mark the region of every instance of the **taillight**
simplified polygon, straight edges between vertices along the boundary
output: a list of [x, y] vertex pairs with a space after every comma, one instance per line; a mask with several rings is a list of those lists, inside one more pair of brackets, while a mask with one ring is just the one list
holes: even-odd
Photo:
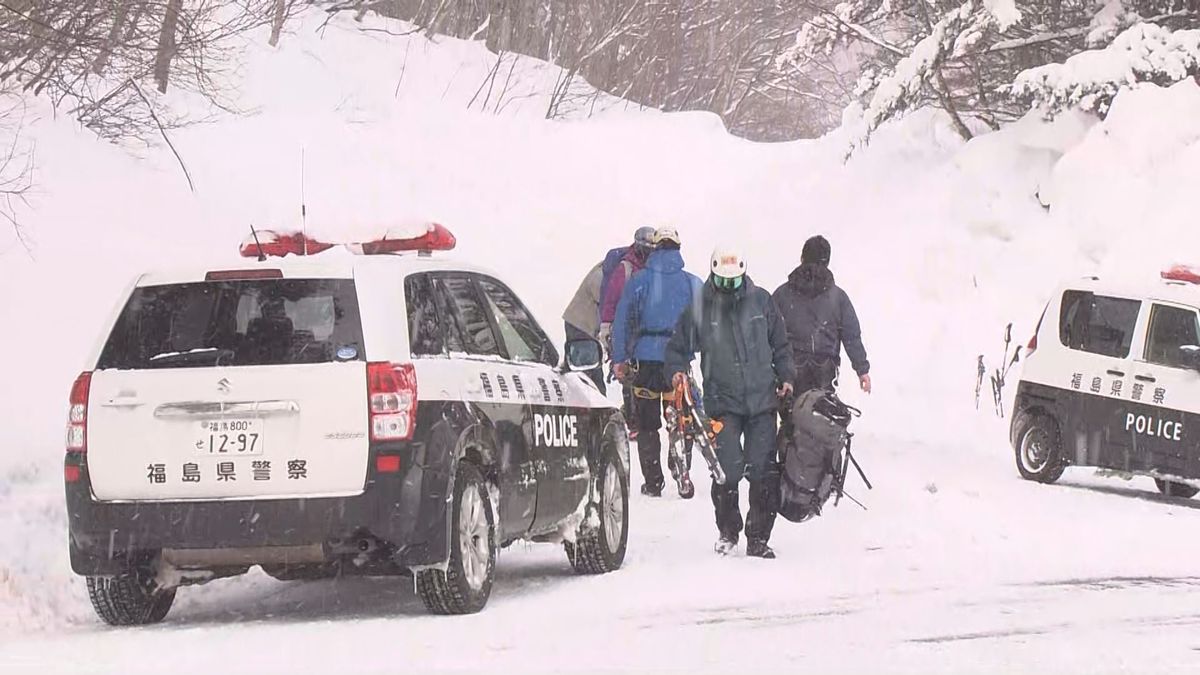
[[411, 440], [415, 429], [417, 406], [417, 381], [413, 364], [394, 364], [387, 362], [372, 362], [367, 364], [367, 368], [371, 439], [379, 441]]
[[83, 372], [77, 378], [72, 387], [69, 400], [70, 404], [66, 438], [66, 448], [68, 452], [87, 452], [87, 424], [89, 395], [92, 372]]
[[1039, 319], [1035, 328], [1035, 331], [1026, 348], [1026, 356], [1033, 353], [1038, 347], [1038, 335], [1040, 334], [1041, 328], [1050, 305], [1047, 305]]

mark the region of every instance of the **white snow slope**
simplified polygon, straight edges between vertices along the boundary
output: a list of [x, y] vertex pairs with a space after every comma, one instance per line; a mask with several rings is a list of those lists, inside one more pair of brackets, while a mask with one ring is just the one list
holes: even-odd
[[[1018, 479], [1002, 422], [973, 405], [975, 357], [982, 352], [996, 366], [1004, 324], [1024, 343], [1055, 283], [1086, 272], [1149, 278], [1190, 251], [1199, 257], [1200, 89], [1195, 83], [1122, 92], [1105, 123], [1070, 117], [1049, 126], [1034, 118], [963, 146], [935, 115], [917, 115], [882, 130], [869, 148], [844, 164], [845, 138], [761, 146], [729, 137], [712, 115], [643, 112], [606, 99], [594, 118], [552, 123], [542, 119], [557, 69], [522, 59], [501, 104], [467, 106], [495, 59], [475, 43], [359, 33], [351, 22], [335, 23], [320, 37], [310, 16], [276, 51], [249, 45], [241, 98], [254, 115], [192, 127], [173, 136], [197, 184], [193, 194], [165, 149], [132, 156], [48, 115], [34, 125], [40, 190], [24, 220], [32, 251], [8, 239], [0, 256], [0, 353], [7, 356], [0, 411], [0, 672], [426, 672], [434, 669], [717, 671], [1172, 671], [1200, 665], [1196, 547], [1186, 543], [1200, 524], [1200, 502], [1159, 498], [1148, 481], [1100, 480], [1075, 469], [1050, 488]], [[623, 570], [600, 578], [576, 578], [553, 545], [516, 546], [502, 553], [492, 604], [476, 617], [428, 618], [403, 578], [277, 583], [259, 573], [184, 590], [166, 624], [139, 630], [108, 630], [92, 615], [82, 583], [69, 570], [60, 472], [66, 396], [106, 315], [136, 271], [183, 262], [229, 260], [248, 227], [298, 226], [300, 149], [304, 148], [309, 226], [329, 231], [433, 217], [459, 235], [459, 257], [490, 265], [510, 281], [557, 336], [559, 312], [594, 259], [645, 223], [677, 226], [691, 270], [703, 271], [713, 244], [732, 240], [745, 250], [754, 280], [771, 290], [787, 277], [807, 236], [823, 232], [834, 243], [832, 269], [859, 307], [877, 390], [871, 398], [843, 388], [864, 411], [854, 446], [877, 488], [853, 490], [870, 510], [845, 504], [813, 523], [776, 526], [777, 562], [714, 558], [712, 513], [703, 489], [695, 501], [633, 499], [629, 558]]]

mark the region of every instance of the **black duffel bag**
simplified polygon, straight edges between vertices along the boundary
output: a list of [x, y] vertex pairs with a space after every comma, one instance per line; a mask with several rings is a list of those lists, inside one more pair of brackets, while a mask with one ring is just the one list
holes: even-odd
[[842, 485], [844, 467], [843, 454], [850, 437], [848, 426], [858, 411], [846, 405], [833, 393], [818, 388], [799, 394], [791, 407], [789, 418], [781, 428], [779, 440], [780, 460], [780, 495], [779, 514], [789, 521], [802, 522], [820, 514], [824, 505], [837, 485]]

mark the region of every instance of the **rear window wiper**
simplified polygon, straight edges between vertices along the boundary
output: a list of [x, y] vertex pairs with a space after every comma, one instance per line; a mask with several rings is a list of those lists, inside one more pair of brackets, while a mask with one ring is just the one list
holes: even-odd
[[236, 355], [232, 349], [210, 348], [195, 349], [183, 352], [165, 352], [150, 357], [146, 362], [153, 367], [160, 367], [170, 365], [206, 363], [211, 361], [211, 365], [218, 365], [221, 361], [231, 359]]

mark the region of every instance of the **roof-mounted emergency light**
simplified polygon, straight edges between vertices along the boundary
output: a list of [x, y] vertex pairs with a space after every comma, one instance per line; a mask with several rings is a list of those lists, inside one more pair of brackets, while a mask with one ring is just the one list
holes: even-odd
[[1200, 268], [1187, 265], [1176, 265], [1161, 273], [1162, 280], [1180, 282], [1200, 285]]
[[[456, 247], [456, 237], [441, 224], [430, 223], [424, 233], [412, 237], [412, 230], [390, 230], [381, 237], [366, 241], [341, 243], [351, 253], [363, 255], [379, 255], [415, 251], [420, 252], [447, 251]], [[264, 230], [252, 234], [243, 241], [240, 247], [240, 255], [247, 258], [274, 257], [284, 257], [290, 254], [300, 256], [316, 254], [325, 251], [338, 245], [313, 238], [301, 232], [280, 232]]]

